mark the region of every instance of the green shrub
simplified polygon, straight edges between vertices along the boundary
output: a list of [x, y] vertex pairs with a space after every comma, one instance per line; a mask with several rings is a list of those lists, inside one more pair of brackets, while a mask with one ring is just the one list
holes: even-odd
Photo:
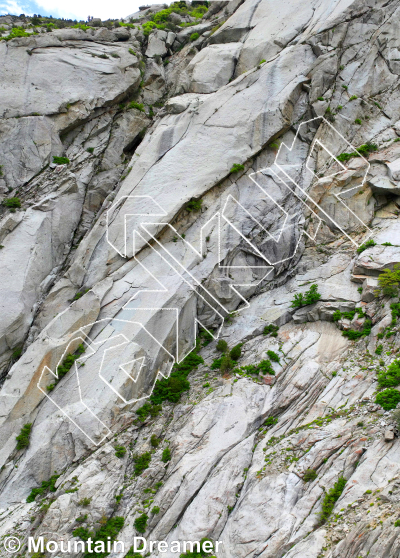
[[[125, 518], [116, 516], [109, 519], [95, 532], [90, 532], [87, 528], [79, 527], [72, 532], [73, 536], [80, 537], [84, 542], [91, 538], [93, 542], [93, 548], [97, 547], [95, 543], [102, 542], [106, 550], [107, 546], [107, 543], [115, 541], [118, 534], [124, 526]], [[84, 553], [83, 558], [105, 558], [110, 553], [106, 552], [98, 552], [93, 551]]]
[[128, 109], [136, 109], [142, 112], [145, 112], [144, 104], [133, 101], [131, 101], [127, 106]]
[[83, 506], [81, 507], [86, 507], [90, 505], [91, 501], [91, 499], [89, 498], [82, 498], [79, 502], [78, 500], [78, 505]]
[[291, 307], [301, 307], [312, 304], [316, 302], [321, 298], [321, 294], [318, 291], [318, 284], [313, 284], [308, 291], [305, 292], [304, 295], [301, 293], [295, 294], [295, 298], [292, 302]]
[[92, 154], [94, 151], [94, 147], [88, 147], [86, 150], [87, 152]]
[[[382, 294], [393, 297], [397, 295], [398, 290], [400, 282], [400, 264], [395, 264], [393, 270], [387, 268], [383, 270], [378, 279], [379, 284]], [[393, 317], [393, 311], [392, 314]]]
[[[10, 33], [10, 34], [4, 37], [0, 37], [0, 40], [4, 40], [7, 41], [11, 40], [15, 38], [24, 37], [29, 37], [33, 34], [32, 33], [28, 33], [23, 29], [17, 28], [13, 28]], [[35, 31], [34, 35], [38, 35]]]
[[400, 519], [399, 519], [395, 521], [394, 524], [395, 527], [400, 527]]
[[230, 173], [234, 173], [245, 170], [244, 169], [244, 165], [243, 164], [239, 164], [235, 163], [232, 167], [230, 171]]
[[57, 164], [58, 165], [62, 165], [69, 164], [70, 162], [70, 161], [67, 157], [63, 157], [53, 156], [53, 163]]
[[190, 389], [190, 384], [187, 379], [186, 379], [190, 372], [197, 368], [199, 364], [204, 364], [203, 358], [198, 355], [196, 351], [192, 351], [180, 364], [175, 364], [169, 378], [164, 378], [156, 382], [152, 395], [150, 397], [151, 402], [156, 405], [161, 403], [167, 400], [174, 403], [178, 402], [182, 393]]
[[165, 448], [163, 451], [161, 459], [164, 463], [166, 463], [171, 460], [171, 452], [169, 448]]
[[400, 384], [400, 359], [397, 359], [388, 366], [387, 371], [379, 373], [378, 376], [378, 381], [379, 387], [392, 387], [396, 386]]
[[365, 156], [363, 157], [368, 156], [369, 153], [377, 150], [378, 148], [376, 144], [371, 143], [367, 142], [367, 143], [360, 146], [355, 151], [351, 153], [343, 153], [337, 156], [337, 159], [342, 162], [345, 162], [354, 157]]
[[150, 439], [151, 445], [152, 447], [157, 448], [159, 446], [160, 442], [160, 441], [154, 433], [151, 437], [151, 441]]
[[204, 347], [211, 343], [213, 339], [213, 335], [206, 330], [205, 329], [201, 329], [199, 335], [203, 342], [202, 345]]
[[115, 456], [119, 458], [121, 458], [125, 456], [127, 450], [126, 449], [124, 446], [118, 445], [114, 447], [115, 451]]
[[21, 429], [20, 433], [16, 438], [17, 442], [17, 446], [16, 449], [19, 450], [29, 446], [30, 440], [30, 436], [32, 428], [32, 423], [26, 423]]
[[362, 124], [362, 120], [360, 118], [356, 118], [354, 122], [355, 124], [360, 125]]
[[85, 541], [87, 541], [91, 535], [91, 532], [86, 528], [82, 527], [78, 527], [72, 531], [72, 533], [74, 537], [78, 537]]
[[233, 369], [236, 363], [230, 356], [225, 355], [221, 358], [220, 365], [220, 369], [222, 373], [228, 372], [229, 371]]
[[82, 296], [88, 292], [89, 292], [90, 289], [88, 288], [81, 291], [78, 291], [74, 296], [72, 300], [73, 301], [79, 300]]
[[151, 454], [150, 452], [146, 452], [140, 455], [134, 456], [133, 460], [135, 464], [134, 469], [135, 475], [138, 476], [146, 469], [147, 469], [150, 463], [151, 459]]
[[154, 405], [148, 402], [141, 407], [136, 411], [136, 413], [141, 421], [144, 422], [149, 415], [153, 418], [157, 417], [162, 409], [162, 405]]
[[303, 476], [303, 481], [305, 482], [309, 482], [314, 481], [317, 477], [317, 472], [313, 469], [310, 468], [306, 470]]
[[72, 28], [77, 28], [81, 29], [85, 31], [92, 28], [90, 27], [92, 26], [88, 26], [82, 23], [78, 23], [74, 25], [73, 24]]
[[187, 210], [190, 212], [192, 211], [196, 212], [201, 210], [203, 200], [201, 199], [197, 200], [192, 200], [187, 204], [186, 209]]
[[82, 523], [86, 521], [88, 516], [87, 514], [83, 515], [82, 515], [77, 518], [76, 519], [75, 521], [79, 523]]
[[271, 324], [267, 326], [266, 325], [263, 331], [263, 334], [266, 335], [270, 334], [271, 336], [276, 337], [278, 333], [279, 327], [273, 324]]
[[151, 513], [155, 515], [159, 513], [160, 512], [160, 508], [158, 506], [154, 506], [151, 511]]
[[260, 374], [266, 374], [275, 375], [275, 372], [272, 367], [271, 364], [270, 360], [262, 360], [258, 365], [257, 367], [259, 371]]
[[142, 25], [143, 34], [146, 36], [148, 36], [152, 30], [156, 28], [160, 29], [164, 29], [165, 28], [165, 24], [156, 24], [156, 23], [152, 21], [148, 21]]
[[280, 363], [280, 356], [279, 358], [278, 354], [271, 350], [268, 350], [267, 353], [268, 356], [271, 361], [275, 362]]
[[192, 41], [192, 42], [198, 39], [200, 35], [198, 35], [200, 34], [196, 32], [190, 35], [190, 41]]
[[213, 361], [210, 368], [213, 370], [220, 369], [223, 356], [226, 356], [224, 355], [221, 357], [213, 360]]
[[400, 392], [393, 388], [389, 388], [384, 390], [377, 394], [375, 401], [375, 403], [381, 405], [384, 410], [388, 411], [396, 408], [397, 405], [400, 401]]
[[358, 98], [357, 95], [352, 95], [349, 99], [349, 101], [356, 100]]
[[357, 253], [361, 253], [368, 248], [376, 245], [375, 241], [373, 239], [369, 239], [367, 242], [359, 246], [357, 250]]
[[142, 534], [145, 533], [147, 525], [148, 518], [147, 514], [144, 513], [134, 520], [134, 525], [135, 527], [138, 532]]
[[274, 417], [270, 416], [272, 417], [269, 417], [265, 420], [264, 425], [265, 426], [269, 428], [275, 425], [278, 421], [278, 419]]
[[7, 198], [3, 200], [2, 204], [6, 207], [10, 209], [14, 209], [21, 208], [21, 203], [20, 198], [16, 197], [12, 197], [14, 198]]
[[254, 364], [243, 366], [234, 370], [234, 372], [240, 373], [244, 373], [253, 375], [260, 374], [265, 374], [276, 375], [271, 365], [270, 360], [262, 360], [261, 362], [255, 365]]
[[381, 344], [376, 347], [375, 354], [380, 355], [382, 354], [383, 349], [383, 345]]
[[347, 481], [344, 477], [339, 477], [338, 481], [334, 485], [325, 495], [322, 504], [322, 510], [320, 514], [320, 520], [321, 524], [325, 523], [332, 511], [336, 502], [341, 495], [343, 491]]
[[241, 356], [241, 351], [242, 343], [235, 345], [231, 350], [229, 354], [230, 358], [235, 361], [239, 360], [239, 359]]
[[86, 351], [84, 344], [79, 344], [74, 354], [71, 354], [66, 357], [62, 363], [62, 364], [57, 367], [57, 377], [54, 382], [54, 383], [47, 387], [48, 390], [51, 391], [67, 373], [71, 368], [76, 360]]
[[50, 477], [49, 481], [42, 481], [41, 486], [33, 489], [29, 495], [26, 500], [29, 503], [34, 502], [37, 495], [43, 495], [48, 492], [56, 492], [55, 484], [60, 475], [55, 474]]
[[365, 320], [363, 327], [364, 328], [360, 331], [351, 329], [346, 331], [343, 331], [342, 334], [345, 338], [346, 337], [351, 340], [356, 340], [369, 335], [371, 333], [372, 325], [372, 321], [370, 320]]
[[216, 345], [216, 350], [223, 352], [226, 352], [228, 349], [228, 345], [226, 341], [220, 338]]

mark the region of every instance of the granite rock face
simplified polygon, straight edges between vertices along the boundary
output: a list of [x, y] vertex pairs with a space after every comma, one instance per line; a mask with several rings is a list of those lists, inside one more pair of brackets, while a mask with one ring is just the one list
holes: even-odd
[[[94, 532], [113, 516], [125, 518], [118, 536], [128, 549], [137, 533], [134, 520], [146, 513], [145, 537], [150, 540], [199, 540], [204, 537], [222, 542], [217, 558], [348, 558], [397, 556], [400, 546], [400, 452], [397, 411], [376, 404], [378, 377], [399, 356], [399, 297], [381, 292], [379, 278], [385, 269], [395, 273], [400, 262], [400, 123], [398, 5], [386, 0], [333, 2], [290, 0], [276, 9], [270, 0], [213, 2], [202, 18], [173, 12], [169, 28], [146, 31], [140, 26], [167, 6], [156, 4], [126, 18], [136, 24], [114, 28], [64, 29], [0, 42], [0, 448], [0, 535], [37, 536], [52, 532], [64, 540], [76, 540], [73, 532], [79, 525]], [[181, 396], [139, 413], [157, 382], [194, 350], [202, 357], [187, 377]], [[218, 364], [217, 338], [241, 347], [236, 363]], [[32, 424], [28, 445], [18, 448], [16, 438], [25, 424]], [[336, 497], [328, 510], [325, 495], [336, 487]], [[153, 550], [150, 557], [176, 555]], [[30, 498], [31, 490], [42, 486], [43, 492]], [[141, 455], [147, 466], [137, 467]]]

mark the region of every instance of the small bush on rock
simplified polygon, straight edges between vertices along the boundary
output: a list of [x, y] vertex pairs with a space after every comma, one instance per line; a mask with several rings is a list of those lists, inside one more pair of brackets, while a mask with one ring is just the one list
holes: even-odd
[[239, 360], [239, 359], [241, 356], [241, 350], [242, 344], [240, 343], [232, 348], [230, 352], [230, 358], [235, 361]]
[[136, 109], [142, 112], [145, 112], [144, 106], [142, 103], [138, 103], [134, 101], [131, 101], [127, 106], [128, 109]]
[[4, 206], [10, 209], [14, 209], [21, 208], [21, 203], [20, 198], [16, 197], [12, 197], [14, 198], [6, 198], [2, 203]]
[[135, 527], [138, 532], [142, 534], [145, 533], [147, 525], [148, 518], [147, 514], [144, 513], [134, 520], [134, 525]]
[[400, 264], [395, 264], [393, 270], [388, 269], [384, 269], [380, 275], [378, 279], [379, 284], [382, 294], [392, 297], [397, 296], [399, 286], [400, 282]]
[[196, 32], [196, 33], [191, 34], [190, 38], [190, 42], [191, 40], [192, 42], [198, 39], [200, 35], [198, 35], [200, 34]]
[[310, 482], [316, 479], [317, 477], [317, 472], [313, 469], [310, 468], [306, 470], [303, 476], [303, 481], [306, 482]]
[[221, 339], [217, 342], [216, 349], [217, 350], [222, 352], [226, 352], [228, 348], [228, 345], [226, 341], [222, 339]]
[[235, 362], [230, 356], [225, 355], [221, 358], [220, 367], [221, 372], [224, 373], [229, 371], [233, 369], [236, 363]]
[[336, 502], [341, 495], [343, 491], [347, 481], [344, 477], [339, 477], [338, 481], [334, 485], [325, 495], [322, 504], [322, 510], [320, 514], [320, 520], [321, 524], [325, 523], [332, 511]]
[[50, 477], [49, 481], [42, 481], [41, 486], [33, 489], [32, 490], [26, 501], [29, 503], [34, 502], [37, 495], [43, 495], [48, 492], [56, 492], [55, 484], [60, 475], [55, 474]]
[[381, 405], [384, 410], [388, 411], [392, 409], [395, 409], [397, 405], [400, 401], [400, 393], [397, 389], [389, 388], [384, 390], [377, 394], [375, 401], [375, 403]]
[[278, 419], [274, 417], [270, 416], [272, 417], [269, 417], [265, 420], [264, 425], [265, 426], [269, 428], [275, 425], [278, 421]]
[[165, 448], [163, 451], [161, 460], [165, 463], [166, 463], [171, 460], [171, 452], [169, 448]]
[[232, 167], [230, 171], [230, 173], [235, 173], [244, 170], [244, 165], [235, 163]]
[[145, 469], [147, 469], [151, 460], [151, 453], [149, 452], [145, 452], [144, 454], [138, 455], [133, 458], [133, 460], [135, 464], [134, 471], [135, 471], [135, 475], [139, 476]]
[[63, 157], [53, 156], [53, 163], [57, 164], [58, 165], [62, 165], [69, 164], [70, 162], [70, 161], [67, 157]]
[[162, 405], [154, 405], [150, 403], [147, 402], [141, 407], [136, 411], [136, 413], [141, 421], [144, 422], [149, 415], [153, 418], [157, 417], [162, 409]]
[[125, 456], [127, 450], [126, 449], [124, 446], [118, 445], [116, 446], [115, 447], [115, 456], [119, 458], [121, 458]]
[[279, 329], [279, 327], [273, 324], [271, 324], [267, 326], [266, 325], [263, 331], [264, 336], [265, 335], [269, 335], [269, 334], [274, 337], [277, 337], [278, 334], [277, 333]]
[[400, 384], [400, 359], [397, 359], [388, 366], [387, 371], [379, 373], [378, 376], [378, 381], [379, 387], [392, 387], [396, 386]]
[[275, 372], [272, 367], [271, 364], [270, 360], [262, 360], [258, 365], [258, 367], [259, 373], [266, 374], [275, 375]]
[[280, 361], [280, 356], [279, 358], [278, 354], [271, 350], [269, 350], [268, 349], [267, 354], [271, 361], [279, 363]]
[[297, 308], [312, 304], [316, 302], [321, 298], [321, 294], [318, 291], [318, 284], [313, 284], [308, 291], [305, 292], [304, 295], [301, 293], [297, 293], [293, 301], [292, 302], [291, 307], [297, 307]]
[[150, 401], [155, 405], [161, 404], [162, 402], [167, 400], [174, 403], [178, 402], [182, 393], [190, 389], [190, 384], [187, 378], [190, 372], [197, 368], [199, 364], [204, 364], [203, 358], [197, 355], [196, 351], [192, 351], [181, 363], [175, 364], [169, 378], [164, 378], [156, 382]]
[[32, 427], [32, 423], [26, 423], [22, 428], [19, 435], [16, 437], [17, 443], [17, 450], [20, 450], [24, 448], [29, 446], [30, 440], [30, 436]]
[[192, 200], [187, 204], [186, 209], [187, 210], [190, 212], [194, 211], [195, 212], [200, 211], [201, 209], [203, 200], [201, 199], [199, 200]]
[[376, 245], [375, 241], [373, 239], [369, 239], [368, 241], [363, 244], [360, 245], [357, 250], [357, 253], [361, 253], [368, 248]]

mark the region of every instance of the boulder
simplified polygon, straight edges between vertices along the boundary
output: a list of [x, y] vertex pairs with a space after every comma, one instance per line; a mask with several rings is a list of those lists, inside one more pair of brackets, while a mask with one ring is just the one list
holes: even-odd
[[170, 98], [165, 104], [165, 108], [169, 114], [178, 114], [186, 110], [190, 106], [198, 106], [199, 102], [201, 102], [202, 95], [194, 93], [188, 93]]
[[148, 47], [147, 47], [145, 55], [150, 58], [157, 56], [166, 56], [167, 52], [166, 42], [168, 35], [167, 31], [157, 29], [149, 35]]
[[187, 69], [188, 73], [191, 78], [190, 91], [197, 93], [210, 93], [229, 83], [234, 73], [235, 67], [242, 47], [242, 43], [227, 43], [229, 44], [211, 45], [198, 52], [189, 64]]
[[370, 302], [376, 298], [375, 292], [377, 291], [379, 284], [377, 279], [373, 277], [368, 277], [364, 280], [363, 284], [361, 297], [361, 301], [366, 302], [366, 303]]
[[391, 442], [395, 439], [395, 435], [393, 431], [388, 429], [389, 430], [386, 430], [384, 434], [384, 438], [385, 442]]
[[363, 251], [358, 257], [354, 265], [353, 271], [354, 275], [366, 275], [376, 277], [386, 268], [393, 270], [395, 264], [400, 263], [400, 247], [394, 246], [386, 246], [376, 245]]

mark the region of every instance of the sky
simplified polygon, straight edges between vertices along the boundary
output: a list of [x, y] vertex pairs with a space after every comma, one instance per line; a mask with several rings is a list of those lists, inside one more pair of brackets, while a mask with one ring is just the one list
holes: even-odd
[[56, 0], [0, 0], [0, 15], [10, 14], [13, 15], [19, 15], [23, 13], [27, 15], [39, 14], [45, 16], [61, 17], [82, 20], [86, 20], [88, 15], [95, 17], [99, 17], [103, 20], [121, 18], [138, 11], [139, 6], [154, 3], [162, 3], [162, 0], [152, 0], [148, 2], [144, 0], [71, 0], [64, 1]]

